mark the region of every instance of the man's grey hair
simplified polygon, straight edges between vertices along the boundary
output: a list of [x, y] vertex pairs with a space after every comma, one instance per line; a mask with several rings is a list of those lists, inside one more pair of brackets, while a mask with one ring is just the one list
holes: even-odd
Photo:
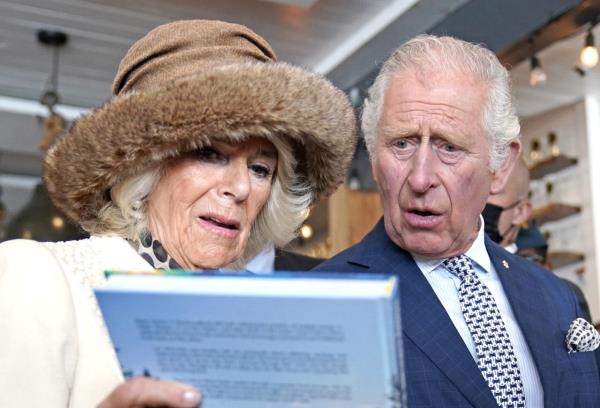
[[[295, 171], [296, 161], [290, 144], [278, 137], [268, 137], [278, 151], [277, 167], [273, 181], [270, 195], [266, 203], [259, 213], [252, 228], [244, 254], [240, 259], [226, 266], [231, 269], [242, 269], [246, 262], [256, 255], [270, 242], [279, 247], [283, 246], [295, 238], [299, 225], [305, 220], [313, 198], [312, 189], [300, 180]], [[167, 163], [165, 162], [135, 176], [131, 177], [116, 185], [111, 190], [111, 200], [99, 213], [97, 219], [82, 226], [91, 234], [116, 236], [135, 241], [148, 231], [147, 206], [147, 199], [164, 173]]]
[[450, 37], [439, 37], [431, 35], [419, 35], [399, 47], [383, 65], [365, 100], [362, 116], [362, 128], [370, 157], [374, 159], [375, 147], [379, 122], [384, 103], [385, 93], [392, 79], [396, 74], [409, 70], [433, 70], [450, 73], [463, 73], [482, 81], [488, 85], [487, 101], [483, 109], [482, 125], [487, 137], [490, 148], [489, 156], [491, 172], [498, 170], [507, 159], [509, 143], [520, 136], [520, 127], [511, 92], [509, 73], [501, 64], [494, 53], [482, 46]]

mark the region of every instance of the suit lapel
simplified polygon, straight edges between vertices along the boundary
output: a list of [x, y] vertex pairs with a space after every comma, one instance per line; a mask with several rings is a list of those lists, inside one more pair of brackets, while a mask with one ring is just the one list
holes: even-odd
[[354, 253], [349, 262], [369, 267], [373, 272], [394, 273], [400, 278], [402, 324], [404, 333], [448, 378], [473, 405], [478, 407], [497, 406], [496, 402], [471, 355], [437, 296], [410, 255], [390, 241], [386, 234], [382, 220], [376, 227], [362, 242], [359, 250]]
[[525, 268], [526, 264], [505, 251], [500, 247], [494, 244], [486, 236], [486, 246], [492, 262], [498, 274], [507, 297], [534, 359], [542, 384], [544, 392], [544, 406], [549, 407], [554, 406], [558, 400], [558, 368], [555, 348], [552, 340], [555, 336], [552, 327], [558, 327], [558, 323], [552, 321], [553, 309], [551, 301], [534, 275]]

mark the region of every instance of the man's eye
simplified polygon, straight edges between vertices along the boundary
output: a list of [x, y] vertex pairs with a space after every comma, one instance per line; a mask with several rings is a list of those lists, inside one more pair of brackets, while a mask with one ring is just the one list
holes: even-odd
[[258, 177], [263, 178], [268, 178], [271, 174], [271, 170], [268, 166], [262, 165], [254, 164], [250, 166], [251, 171], [255, 173]]
[[444, 151], [449, 152], [455, 152], [459, 149], [453, 144], [449, 143], [445, 143], [443, 146]]
[[438, 157], [445, 163], [451, 164], [456, 163], [463, 157], [464, 151], [462, 148], [455, 144], [443, 141], [440, 142], [435, 148], [438, 154]]
[[408, 141], [404, 139], [401, 139], [394, 142], [394, 146], [398, 148], [403, 149], [407, 148], [409, 145]]

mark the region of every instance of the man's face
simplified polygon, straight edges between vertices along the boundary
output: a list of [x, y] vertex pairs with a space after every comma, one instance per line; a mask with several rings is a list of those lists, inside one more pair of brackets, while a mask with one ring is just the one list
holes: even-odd
[[[495, 233], [489, 233], [490, 237], [495, 241], [501, 239], [498, 243], [505, 247], [515, 242], [517, 236], [521, 225], [527, 221], [531, 212], [531, 202], [525, 197], [517, 195], [513, 188], [506, 188], [504, 193], [496, 195], [491, 195], [488, 200], [488, 204], [483, 214], [486, 225], [486, 232], [495, 229]], [[496, 219], [491, 219], [489, 209], [495, 206], [497, 211], [500, 211]], [[488, 223], [495, 223], [495, 225], [488, 225]]]
[[[393, 242], [410, 252], [424, 258], [439, 259], [463, 253], [469, 248], [477, 234], [480, 213], [490, 192], [501, 189], [506, 179], [505, 169], [492, 174], [489, 169], [489, 149], [482, 123], [482, 109], [485, 104], [487, 88], [484, 83], [471, 79], [460, 73], [442, 74], [409, 70], [397, 73], [390, 82], [384, 101], [374, 153], [373, 174], [378, 184], [383, 205], [386, 232]], [[519, 142], [511, 144], [511, 155], [519, 151]]]
[[526, 165], [523, 161], [519, 160], [515, 165], [509, 177], [510, 182], [508, 182], [503, 190], [496, 194], [491, 194], [488, 198], [486, 207], [483, 213], [486, 230], [491, 238], [496, 241], [501, 240], [497, 243], [505, 247], [515, 242], [521, 225], [527, 221], [531, 213], [531, 203], [527, 196], [529, 188], [529, 172]]

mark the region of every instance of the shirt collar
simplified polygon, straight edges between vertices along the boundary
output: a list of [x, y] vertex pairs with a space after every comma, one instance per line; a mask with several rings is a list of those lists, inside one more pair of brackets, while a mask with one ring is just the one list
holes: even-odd
[[274, 271], [275, 249], [273, 244], [269, 243], [262, 251], [247, 263], [245, 267], [248, 271], [259, 274], [262, 273], [270, 273]]
[[[475, 240], [470, 247], [465, 253], [471, 260], [479, 265], [484, 272], [489, 272], [491, 268], [491, 262], [485, 245], [484, 222], [483, 218], [480, 214], [480, 226]], [[416, 254], [411, 254], [421, 271], [426, 275], [430, 273], [438, 267], [443, 262], [445, 258], [432, 260], [428, 259], [420, 259]]]

